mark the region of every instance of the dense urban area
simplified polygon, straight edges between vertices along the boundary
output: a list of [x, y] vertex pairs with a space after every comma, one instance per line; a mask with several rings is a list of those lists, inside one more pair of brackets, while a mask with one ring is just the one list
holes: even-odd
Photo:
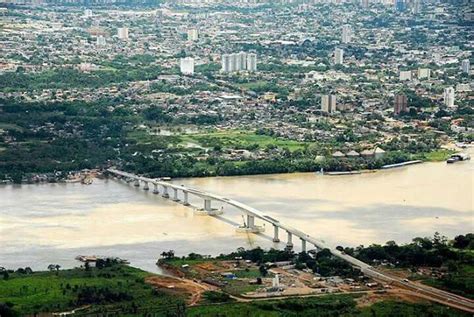
[[468, 3], [401, 1], [361, 2], [283, 1], [279, 2], [249, 1], [170, 1], [154, 4], [135, 5], [131, 3], [98, 5], [85, 8], [78, 3], [57, 1], [56, 6], [36, 1], [34, 6], [9, 4], [2, 7], [2, 55], [0, 59], [0, 178], [6, 181], [56, 181], [69, 177], [68, 172], [117, 165], [129, 171], [156, 177], [235, 175], [302, 171], [343, 171], [377, 169], [384, 165], [413, 160], [444, 160], [450, 153], [444, 146], [456, 142], [471, 142], [473, 137], [472, 82], [470, 63], [472, 48], [472, 9]]
[[[204, 201], [204, 208], [194, 208], [194, 214], [234, 223], [219, 217], [225, 207], [211, 207], [211, 201], [238, 209], [245, 224], [236, 228], [238, 233], [260, 235], [264, 230], [253, 222], [257, 219], [274, 228], [273, 245], [280, 243], [279, 230], [288, 237], [284, 248], [239, 248], [230, 254], [208, 255], [169, 250], [152, 255], [158, 274], [148, 272], [117, 256], [78, 255], [76, 268], [61, 268], [60, 259], [39, 271], [34, 267], [3, 267], [0, 258], [0, 316], [371, 316], [471, 316], [474, 311], [474, 233], [468, 232], [448, 237], [434, 231], [432, 237], [416, 237], [408, 243], [389, 242], [378, 244], [325, 248], [311, 236], [236, 200], [172, 182], [172, 178], [314, 172], [323, 175], [355, 174], [430, 161], [469, 160], [469, 154], [455, 152], [474, 146], [474, 83], [471, 68], [474, 39], [474, 8], [470, 0], [5, 0], [0, 0], [0, 185], [4, 188], [39, 187], [47, 185], [15, 185], [23, 183], [58, 182], [91, 184], [96, 176], [135, 186], [191, 208], [188, 193]], [[301, 252], [293, 247], [292, 236], [302, 247]], [[54, 219], [40, 226], [55, 226]], [[0, 216], [0, 236], [5, 232]], [[40, 211], [31, 217], [45, 216]]]

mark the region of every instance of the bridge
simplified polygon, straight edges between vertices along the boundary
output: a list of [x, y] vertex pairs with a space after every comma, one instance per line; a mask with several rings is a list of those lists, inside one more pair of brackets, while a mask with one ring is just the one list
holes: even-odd
[[327, 245], [323, 242], [297, 229], [285, 224], [274, 218], [255, 208], [238, 201], [215, 194], [181, 185], [177, 185], [160, 179], [149, 178], [111, 168], [106, 170], [115, 177], [123, 179], [137, 187], [143, 186], [143, 190], [148, 191], [153, 185], [153, 194], [160, 194], [160, 187], [162, 197], [171, 199], [177, 203], [181, 202], [184, 206], [190, 206], [189, 199], [190, 194], [203, 199], [203, 208], [197, 210], [198, 214], [213, 216], [221, 214], [222, 211], [211, 207], [213, 200], [236, 208], [247, 217], [243, 227], [239, 227], [238, 230], [257, 234], [263, 231], [262, 227], [255, 225], [255, 218], [270, 224], [273, 228], [273, 242], [280, 242], [279, 232], [282, 231], [286, 233], [286, 246], [293, 249], [293, 245], [294, 238], [300, 240], [302, 252], [306, 252], [308, 245], [313, 245], [317, 250], [328, 249], [332, 255], [345, 261], [354, 267], [359, 269], [365, 275], [388, 284], [392, 284], [412, 292], [414, 295], [467, 311], [474, 313], [474, 301], [463, 297], [418, 283], [413, 283], [399, 277], [390, 275], [386, 273], [378, 271], [370, 265]]

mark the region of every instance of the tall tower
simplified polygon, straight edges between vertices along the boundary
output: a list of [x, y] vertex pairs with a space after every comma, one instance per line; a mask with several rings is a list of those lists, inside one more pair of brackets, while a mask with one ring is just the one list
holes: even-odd
[[394, 114], [397, 115], [403, 112], [406, 112], [407, 110], [408, 104], [408, 100], [406, 95], [402, 94], [396, 94], [394, 100]]
[[461, 69], [462, 67], [462, 72], [465, 73], [469, 74], [470, 72], [470, 60], [468, 59], [464, 59], [463, 61], [462, 59]]
[[343, 49], [337, 48], [336, 47], [334, 54], [334, 58], [335, 64], [343, 64], [343, 53], [344, 53]]
[[247, 70], [250, 72], [256, 72], [257, 70], [257, 55], [254, 53], [251, 53], [247, 54]]
[[449, 87], [444, 89], [444, 93], [443, 96], [444, 100], [444, 104], [448, 107], [454, 107], [455, 97], [455, 92], [453, 87]]
[[328, 113], [332, 113], [336, 111], [336, 96], [334, 95], [322, 95], [321, 98], [321, 110], [324, 112]]
[[351, 42], [352, 32], [351, 26], [346, 24], [342, 26], [342, 43], [349, 43]]
[[222, 68], [221, 70], [224, 72], [231, 72], [231, 56], [228, 54], [223, 54], [221, 58], [221, 62]]

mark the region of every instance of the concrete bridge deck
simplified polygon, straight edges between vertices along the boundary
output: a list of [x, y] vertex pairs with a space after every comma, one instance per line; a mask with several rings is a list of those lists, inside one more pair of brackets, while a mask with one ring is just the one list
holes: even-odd
[[378, 271], [368, 264], [357, 259], [327, 245], [323, 242], [297, 229], [285, 224], [274, 218], [255, 208], [238, 201], [215, 194], [181, 185], [178, 185], [158, 179], [148, 178], [111, 168], [106, 171], [114, 175], [119, 176], [134, 181], [145, 183], [145, 189], [148, 189], [148, 184], [155, 186], [162, 186], [165, 194], [168, 195], [168, 189], [174, 190], [175, 200], [177, 201], [177, 194], [179, 190], [185, 195], [185, 199], [184, 203], [187, 204], [187, 196], [190, 194], [202, 198], [205, 202], [205, 206], [204, 210], [210, 211], [210, 201], [218, 201], [236, 208], [246, 215], [248, 220], [247, 226], [254, 226], [253, 219], [256, 218], [271, 224], [274, 228], [274, 241], [279, 243], [278, 232], [280, 229], [286, 231], [288, 238], [287, 245], [293, 247], [293, 236], [301, 240], [303, 251], [306, 251], [306, 243], [313, 245], [318, 249], [328, 249], [335, 256], [360, 269], [362, 273], [368, 276], [382, 281], [386, 283], [391, 283], [410, 290], [423, 297], [443, 304], [474, 313], [474, 301], [460, 296], [421, 284], [409, 282], [398, 277], [389, 275]]

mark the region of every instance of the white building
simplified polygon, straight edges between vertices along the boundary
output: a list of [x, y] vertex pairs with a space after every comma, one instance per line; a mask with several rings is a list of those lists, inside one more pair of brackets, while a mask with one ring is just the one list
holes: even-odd
[[222, 72], [227, 72], [244, 71], [246, 70], [251, 72], [256, 71], [257, 67], [257, 58], [256, 54], [252, 53], [238, 52], [240, 53], [224, 54], [222, 55], [221, 60]]
[[232, 67], [231, 58], [230, 54], [223, 54], [221, 58], [222, 71], [225, 72], [231, 72], [233, 71]]
[[119, 39], [126, 40], [129, 38], [129, 29], [126, 27], [122, 27], [117, 29], [117, 35]]
[[321, 110], [324, 112], [328, 113], [332, 113], [336, 111], [336, 96], [334, 95], [322, 95], [321, 98]]
[[400, 71], [399, 78], [400, 81], [404, 81], [408, 80], [408, 81], [412, 80], [412, 72], [410, 71]]
[[237, 70], [246, 70], [247, 68], [247, 54], [244, 52], [239, 52], [237, 58]]
[[352, 35], [352, 31], [351, 26], [347, 24], [342, 26], [342, 43], [350, 43], [351, 41]]
[[192, 29], [188, 29], [187, 33], [187, 37], [188, 41], [197, 41], [199, 36], [199, 33], [197, 29], [195, 28], [190, 28]]
[[431, 74], [431, 70], [427, 68], [419, 68], [418, 71], [418, 79], [428, 79], [429, 81]]
[[444, 89], [444, 95], [443, 93], [444, 100], [444, 104], [448, 107], [454, 107], [455, 97], [455, 91], [453, 87], [449, 87]]
[[462, 72], [465, 73], [469, 74], [470, 72], [470, 60], [468, 59], [464, 59], [463, 61], [462, 59], [461, 69], [462, 67]]
[[194, 73], [194, 59], [189, 57], [185, 57], [187, 58], [181, 58], [180, 63], [180, 70], [182, 74], [189, 75], [193, 75]]
[[278, 287], [280, 286], [279, 275], [277, 274], [275, 274], [274, 278], [272, 280], [272, 287]]
[[251, 53], [247, 55], [247, 70], [250, 72], [256, 72], [257, 70], [257, 56], [255, 53]]
[[343, 56], [344, 52], [343, 49], [337, 48], [336, 47], [334, 54], [335, 64], [343, 64]]
[[105, 36], [99, 35], [96, 40], [96, 45], [99, 46], [104, 46], [106, 45], [106, 41], [104, 37]]
[[84, 17], [87, 18], [88, 18], [93, 16], [93, 13], [91, 9], [85, 9], [84, 12]]

